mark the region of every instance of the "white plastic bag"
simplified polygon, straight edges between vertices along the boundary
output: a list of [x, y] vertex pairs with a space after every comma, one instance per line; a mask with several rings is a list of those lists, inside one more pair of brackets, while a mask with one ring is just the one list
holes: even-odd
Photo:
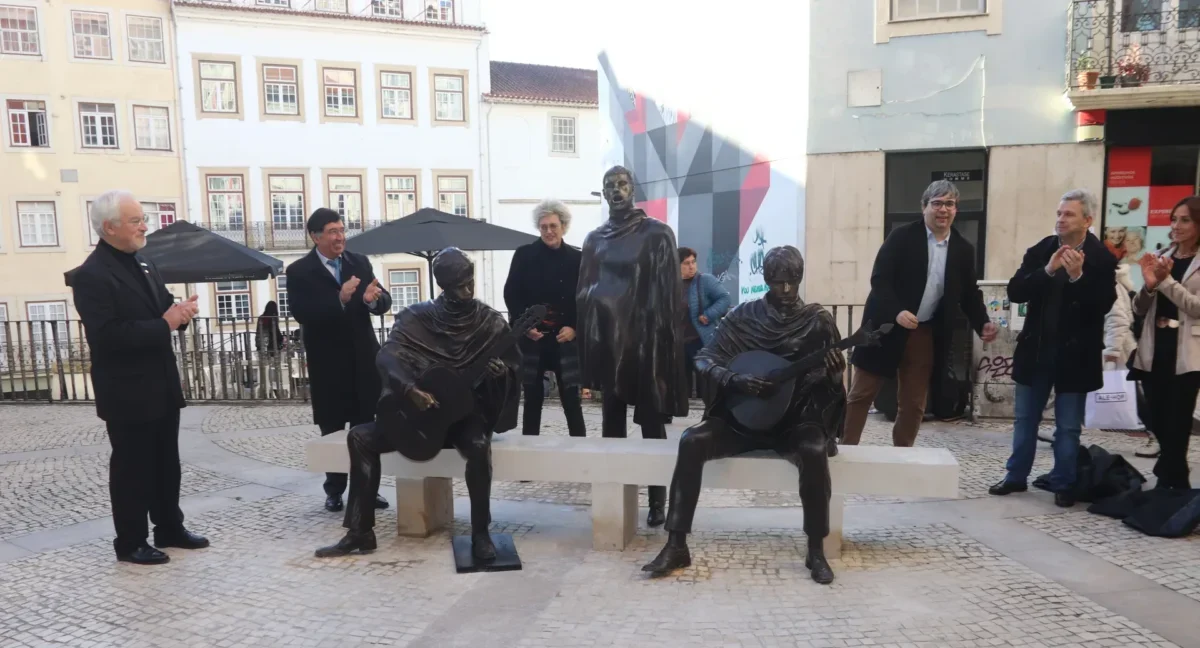
[[1100, 390], [1087, 394], [1084, 426], [1091, 429], [1139, 430], [1143, 428], [1137, 414], [1136, 383], [1126, 379], [1127, 371], [1123, 369], [1104, 371], [1104, 385]]

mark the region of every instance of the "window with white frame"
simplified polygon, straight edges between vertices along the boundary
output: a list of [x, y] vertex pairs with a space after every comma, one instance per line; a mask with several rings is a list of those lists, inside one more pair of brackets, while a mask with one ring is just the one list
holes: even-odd
[[87, 148], [117, 148], [118, 146], [115, 105], [98, 103], [80, 103], [79, 108], [82, 137], [82, 147]]
[[551, 131], [551, 152], [556, 153], [565, 153], [572, 154], [576, 152], [576, 125], [575, 118], [571, 117], [551, 117], [550, 121]]
[[315, 7], [318, 11], [324, 11], [342, 13], [347, 13], [347, 0], [316, 0]]
[[176, 218], [176, 207], [174, 203], [141, 202], [145, 221], [150, 233], [174, 223]]
[[169, 119], [168, 109], [164, 107], [150, 106], [133, 106], [136, 148], [140, 150], [154, 150], [167, 151], [171, 150]]
[[7, 108], [9, 128], [9, 145], [21, 147], [44, 148], [49, 147], [48, 128], [48, 115], [45, 101], [21, 100], [7, 100]]
[[257, 0], [257, 4], [263, 6], [270, 6], [275, 7], [290, 8], [290, 0]]
[[402, 0], [372, 0], [372, 10], [374, 15], [379, 16], [383, 16], [403, 18], [402, 4]]
[[454, 5], [453, 0], [431, 0], [427, 3], [425, 16], [426, 20], [440, 22], [453, 22], [454, 12]]
[[0, 5], [0, 54], [40, 55], [40, 45], [37, 12], [35, 7]]
[[201, 101], [201, 112], [224, 113], [237, 113], [237, 89], [236, 68], [234, 63], [228, 62], [200, 61], [199, 66]]
[[7, 303], [0, 303], [0, 369], [7, 369], [8, 356], [10, 350], [7, 345], [8, 319]]
[[385, 205], [385, 220], [395, 220], [411, 214], [417, 210], [416, 201], [416, 176], [384, 176]]
[[109, 17], [106, 13], [79, 11], [72, 11], [72, 24], [74, 44], [74, 53], [77, 58], [100, 59], [112, 59]]
[[276, 230], [303, 230], [305, 221], [304, 176], [287, 175], [272, 175], [268, 177], [272, 218], [272, 227]]
[[924, 19], [986, 14], [986, 0], [892, 0], [892, 20]]
[[381, 90], [382, 117], [396, 119], [412, 119], [411, 88], [411, 74], [407, 72], [394, 72], [382, 71], [380, 76]]
[[440, 121], [464, 121], [464, 77], [455, 75], [435, 75], [435, 93], [436, 119]]
[[299, 115], [298, 88], [298, 72], [296, 66], [278, 65], [264, 65], [262, 69], [265, 101], [265, 113], [273, 115]]
[[420, 273], [416, 270], [390, 270], [389, 275], [389, 290], [392, 300], [391, 312], [395, 314], [403, 309], [420, 301]]
[[276, 300], [279, 311], [279, 316], [281, 320], [292, 317], [291, 316], [287, 290], [287, 278], [285, 274], [281, 274], [276, 276]]
[[325, 101], [325, 115], [333, 117], [357, 117], [356, 89], [356, 71], [352, 69], [323, 68], [322, 73]]
[[127, 33], [129, 57], [130, 61], [153, 63], [165, 63], [165, 54], [163, 30], [161, 17], [127, 16]]
[[438, 178], [438, 195], [439, 207], [441, 211], [465, 217], [469, 216], [469, 209], [468, 178], [460, 176], [443, 176]]
[[222, 321], [249, 320], [251, 316], [251, 310], [249, 282], [245, 281], [233, 281], [231, 282], [216, 282], [215, 286], [217, 306], [217, 316]]
[[17, 212], [21, 247], [58, 247], [56, 208], [54, 202], [17, 202]]
[[100, 236], [96, 232], [94, 228], [91, 224], [92, 201], [86, 201], [85, 206], [85, 211], [87, 219], [86, 228], [88, 232], [88, 239], [90, 247], [98, 244], [100, 240]]
[[64, 339], [67, 315], [66, 301], [52, 301], [50, 302], [27, 302], [26, 307], [28, 320], [30, 321], [31, 339], [35, 363], [39, 366], [43, 366], [49, 362], [53, 362], [55, 355], [54, 344], [56, 336], [61, 344], [65, 345]]
[[328, 206], [342, 216], [347, 230], [362, 229], [362, 180], [360, 176], [340, 176], [328, 176]]
[[243, 231], [245, 223], [244, 198], [244, 185], [242, 175], [211, 175], [206, 178], [208, 193], [209, 224], [214, 231]]

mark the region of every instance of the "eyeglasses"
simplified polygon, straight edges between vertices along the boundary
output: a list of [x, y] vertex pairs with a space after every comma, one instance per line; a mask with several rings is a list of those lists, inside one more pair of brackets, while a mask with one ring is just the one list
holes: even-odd
[[934, 200], [927, 203], [935, 209], [954, 209], [957, 205], [956, 201], [950, 200]]

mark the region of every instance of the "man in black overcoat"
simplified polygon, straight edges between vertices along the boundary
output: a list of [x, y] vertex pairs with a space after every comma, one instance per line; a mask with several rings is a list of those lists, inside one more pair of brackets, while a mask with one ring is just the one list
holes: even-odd
[[856, 368], [847, 402], [843, 445], [858, 445], [871, 406], [884, 382], [891, 377], [897, 380], [897, 414], [893, 429], [894, 446], [913, 446], [924, 415], [930, 377], [936, 364], [935, 351], [940, 340], [947, 336], [959, 312], [965, 313], [973, 330], [986, 342], [993, 340], [999, 329], [990, 321], [977, 282], [974, 247], [953, 227], [960, 191], [950, 181], [938, 180], [929, 185], [922, 197], [923, 220], [896, 228], [878, 251], [871, 275], [871, 289], [862, 316], [863, 323], [869, 321], [876, 327], [893, 321], [899, 325], [883, 337], [881, 347], [856, 347], [851, 362]]
[[180, 414], [185, 402], [172, 344], [173, 331], [183, 330], [197, 312], [195, 296], [176, 305], [154, 263], [137, 253], [146, 243], [147, 222], [139, 202], [127, 192], [109, 191], [92, 202], [91, 225], [101, 240], [72, 278], [75, 307], [83, 323], [90, 351], [91, 373], [98, 416], [105, 421], [112, 449], [109, 486], [116, 537], [113, 544], [118, 560], [146, 565], [168, 563], [169, 556], [148, 544], [147, 513], [154, 524], [154, 546], [199, 549], [209, 546], [208, 540], [185, 529], [180, 505], [181, 471], [178, 442]]
[[[380, 396], [381, 382], [375, 367], [375, 357], [381, 347], [370, 316], [387, 314], [392, 303], [389, 293], [380, 286], [367, 257], [345, 250], [345, 225], [339, 212], [326, 208], [318, 208], [307, 221], [307, 230], [315, 244], [310, 253], [290, 265], [286, 270], [289, 308], [301, 326], [314, 420], [323, 436], [345, 428], [374, 420], [376, 404]], [[333, 513], [342, 510], [347, 480], [346, 473], [327, 473], [324, 488], [327, 495], [325, 508]], [[387, 508], [387, 502], [376, 493], [376, 507]]]

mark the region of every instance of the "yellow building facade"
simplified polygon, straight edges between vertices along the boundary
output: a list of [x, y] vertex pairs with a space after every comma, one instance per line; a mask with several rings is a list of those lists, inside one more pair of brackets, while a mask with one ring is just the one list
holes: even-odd
[[87, 217], [90, 201], [109, 189], [126, 189], [142, 200], [152, 230], [185, 216], [175, 57], [170, 4], [168, 0], [107, 0], [103, 2], [47, 2], [43, 0], [0, 0], [0, 109], [3, 113], [0, 153], [0, 319], [9, 320], [8, 337], [13, 336], [14, 321], [77, 319], [70, 289], [64, 283], [64, 272], [81, 264], [98, 242]]

